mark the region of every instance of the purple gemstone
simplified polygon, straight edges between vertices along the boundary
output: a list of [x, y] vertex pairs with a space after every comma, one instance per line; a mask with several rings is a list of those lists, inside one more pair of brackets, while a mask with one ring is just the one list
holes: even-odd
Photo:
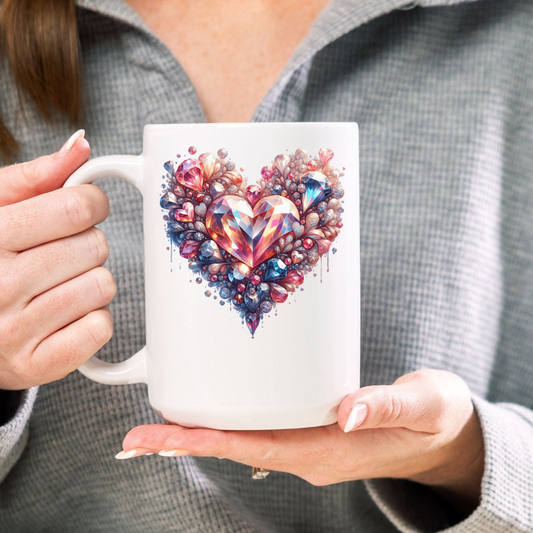
[[246, 315], [246, 323], [248, 328], [252, 335], [254, 334], [258, 326], [260, 321], [259, 316], [255, 313], [250, 313]]

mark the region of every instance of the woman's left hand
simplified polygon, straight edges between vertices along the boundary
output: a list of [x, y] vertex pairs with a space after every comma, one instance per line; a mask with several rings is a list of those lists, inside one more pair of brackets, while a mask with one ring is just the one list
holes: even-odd
[[[478, 504], [484, 464], [484, 445], [481, 429], [466, 382], [456, 374], [444, 370], [422, 369], [400, 377], [392, 385], [364, 387], [345, 397], [338, 409], [338, 423], [325, 426], [299, 429], [238, 431], [231, 430], [194, 429], [168, 424], [139, 426], [129, 432], [123, 442], [124, 451], [117, 458], [130, 458], [152, 452], [168, 456], [188, 455], [216, 457], [270, 470], [291, 473], [318, 487], [346, 481], [383, 477], [407, 479], [431, 486], [458, 510], [468, 513]], [[355, 427], [346, 434], [347, 424], [356, 420]], [[357, 402], [358, 406], [350, 417], [352, 409]]]

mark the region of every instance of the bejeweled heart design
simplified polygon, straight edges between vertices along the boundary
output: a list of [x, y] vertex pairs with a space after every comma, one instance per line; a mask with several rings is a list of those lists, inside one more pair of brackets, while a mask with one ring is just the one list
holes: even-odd
[[230, 195], [220, 197], [212, 202], [206, 214], [206, 226], [209, 234], [218, 245], [250, 267], [256, 266], [276, 254], [274, 248], [278, 240], [292, 231], [292, 224], [299, 221], [300, 216], [296, 205], [290, 200], [282, 196], [272, 196], [264, 197], [257, 202], [253, 208], [246, 199], [238, 196]]
[[[165, 189], [160, 200], [161, 207], [169, 212], [164, 217], [167, 223], [167, 233], [172, 243], [178, 246], [181, 257], [188, 260], [190, 270], [197, 275], [196, 283], [208, 282], [207, 297], [218, 291], [220, 305], [230, 304], [240, 314], [253, 336], [264, 316], [270, 313], [276, 305], [286, 302], [289, 292], [295, 292], [296, 287], [303, 284], [305, 274], [311, 272], [321, 257], [329, 252], [332, 243], [341, 229], [343, 208], [340, 199], [345, 195], [339, 179], [345, 174], [335, 169], [331, 161], [334, 152], [322, 147], [318, 157], [308, 157], [306, 150], [299, 149], [293, 154], [281, 154], [261, 170], [262, 179], [256, 184], [246, 185], [246, 181], [230, 159], [225, 149], [218, 149], [217, 156], [206, 152], [195, 158], [184, 159], [177, 167], [170, 161], [164, 165], [167, 172]], [[196, 155], [196, 148], [190, 146], [189, 154]]]

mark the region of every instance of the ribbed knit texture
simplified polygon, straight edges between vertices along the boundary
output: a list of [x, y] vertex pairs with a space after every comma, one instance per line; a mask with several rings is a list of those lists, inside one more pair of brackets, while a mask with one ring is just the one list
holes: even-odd
[[[533, 110], [533, 4], [530, 0], [424, 1], [412, 9], [398, 9], [409, 0], [332, 0], [254, 114], [253, 121], [356, 121], [360, 124], [361, 186], [362, 385], [389, 384], [401, 375], [423, 367], [450, 370], [467, 380], [482, 425], [486, 451], [481, 503], [468, 519], [453, 525], [442, 501], [421, 484], [393, 479], [358, 480], [319, 488], [289, 474], [274, 471], [263, 481], [252, 480], [250, 466], [213, 458], [150, 456], [122, 462], [113, 459], [130, 427], [159, 420], [148, 404], [145, 385], [113, 387], [96, 384], [75, 372], [64, 379], [28, 392], [14, 418], [0, 429], [0, 529], [1, 533], [77, 532], [319, 533], [376, 532], [516, 533], [533, 531]], [[145, 123], [202, 122], [206, 120], [189, 79], [170, 52], [122, 0], [80, 0], [79, 17], [88, 108], [86, 129], [93, 156], [116, 153], [139, 154], [142, 148], [142, 128]], [[102, 180], [101, 185], [111, 199], [111, 217], [102, 225], [112, 249], [108, 264], [118, 283], [118, 295], [111, 305], [116, 334], [99, 355], [112, 363], [125, 359], [144, 345], [144, 313], [141, 198], [134, 189], [117, 180]], [[20, 114], [11, 77], [3, 72], [0, 78], [1, 113], [22, 143], [21, 161], [57, 150], [72, 131], [66, 123], [47, 124], [29, 107], [24, 118]], [[200, 338], [198, 347], [212, 348]], [[231, 69], [231, 57], [222, 58]]]

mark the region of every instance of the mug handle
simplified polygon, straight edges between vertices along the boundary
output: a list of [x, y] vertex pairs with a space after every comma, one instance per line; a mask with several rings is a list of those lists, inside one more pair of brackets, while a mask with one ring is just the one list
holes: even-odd
[[[92, 183], [96, 179], [106, 177], [116, 177], [136, 187], [142, 193], [142, 156], [114, 155], [94, 158], [81, 166], [68, 178], [63, 187]], [[109, 363], [102, 361], [93, 355], [89, 360], [78, 368], [81, 373], [90, 379], [97, 382], [110, 385], [121, 385], [139, 383], [147, 383], [146, 346], [126, 361], [118, 363]]]

